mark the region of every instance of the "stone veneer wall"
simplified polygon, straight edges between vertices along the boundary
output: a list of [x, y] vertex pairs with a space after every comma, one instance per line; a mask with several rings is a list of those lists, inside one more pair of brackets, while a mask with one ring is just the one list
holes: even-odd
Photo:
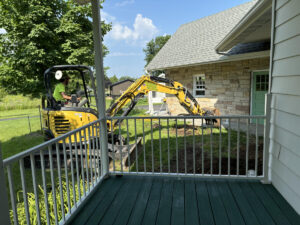
[[[192, 67], [178, 68], [165, 71], [166, 75], [166, 78], [181, 82], [193, 95], [193, 75], [201, 74], [205, 74], [206, 84], [206, 96], [196, 99], [202, 107], [216, 108], [220, 110], [221, 115], [250, 115], [250, 111], [251, 79], [251, 72], [255, 70], [264, 70], [269, 68], [269, 57], [265, 58], [253, 59], [229, 62], [218, 63], [202, 65]], [[167, 100], [168, 109], [172, 115], [184, 114], [188, 113], [180, 105], [176, 97], [169, 96]]]

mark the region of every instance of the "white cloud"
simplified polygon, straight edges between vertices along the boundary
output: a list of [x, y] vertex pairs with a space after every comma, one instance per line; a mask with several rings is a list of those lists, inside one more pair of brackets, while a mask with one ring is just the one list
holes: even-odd
[[129, 27], [118, 22], [115, 22], [110, 33], [110, 37], [113, 39], [117, 40], [136, 41], [144, 41], [142, 42], [148, 41], [154, 37], [158, 32], [157, 28], [153, 23], [151, 19], [144, 17], [140, 14], [137, 14], [133, 26], [133, 28], [129, 28]]
[[116, 20], [117, 19], [113, 16], [102, 10], [101, 11], [101, 20], [105, 20], [107, 22], [112, 22]]
[[126, 6], [127, 5], [132, 4], [136, 1], [134, 0], [124, 0], [126, 1], [119, 2], [115, 4], [115, 6], [120, 7]]
[[4, 28], [0, 28], [0, 34], [2, 34], [6, 33], [6, 30]]
[[111, 52], [113, 53], [109, 53], [108, 56], [109, 58], [109, 56], [113, 57], [124, 56], [139, 56], [143, 55], [142, 53], [132, 52]]

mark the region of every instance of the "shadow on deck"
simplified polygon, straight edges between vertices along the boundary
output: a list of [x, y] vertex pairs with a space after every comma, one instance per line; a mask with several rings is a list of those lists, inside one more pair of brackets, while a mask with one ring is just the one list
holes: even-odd
[[264, 185], [257, 181], [223, 180], [184, 178], [127, 176], [119, 177], [111, 176], [102, 183], [76, 216], [72, 219], [71, 224], [93, 224], [91, 225], [101, 224], [105, 225], [114, 224], [118, 225], [125, 224], [147, 225], [148, 224], [159, 224], [166, 225], [168, 224], [205, 225], [247, 224], [252, 225], [258, 224], [265, 225], [273, 224], [292, 225], [300, 224], [300, 217], [275, 189], [272, 185]]

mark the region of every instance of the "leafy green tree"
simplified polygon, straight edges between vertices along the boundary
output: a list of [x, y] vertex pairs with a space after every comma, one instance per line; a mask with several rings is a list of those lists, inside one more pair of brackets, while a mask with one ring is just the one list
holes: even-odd
[[123, 81], [128, 79], [132, 80], [136, 80], [135, 79], [129, 76], [123, 76], [119, 78], [119, 81]]
[[109, 78], [111, 82], [111, 83], [115, 83], [119, 81], [116, 75], [113, 76]]
[[166, 35], [164, 36], [158, 36], [154, 39], [153, 39], [147, 43], [146, 48], [143, 49], [145, 55], [146, 67], [149, 64], [154, 57], [165, 44], [169, 39], [172, 36], [170, 35]]
[[[73, 0], [1, 0], [0, 5], [0, 27], [6, 30], [6, 34], [0, 34], [0, 85], [6, 89], [9, 93], [15, 93], [30, 94], [33, 96], [38, 96], [44, 91], [43, 74], [46, 69], [54, 65], [65, 64], [75, 64], [94, 65], [94, 59], [91, 12], [91, 5], [79, 5]], [[111, 24], [101, 23], [102, 33], [104, 36], [111, 28]], [[107, 49], [104, 45], [103, 50], [105, 56], [108, 52]]]

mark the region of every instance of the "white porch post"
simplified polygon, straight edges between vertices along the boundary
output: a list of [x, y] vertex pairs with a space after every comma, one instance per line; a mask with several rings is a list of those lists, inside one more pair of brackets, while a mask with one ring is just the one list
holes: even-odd
[[92, 6], [93, 28], [94, 47], [95, 51], [95, 61], [96, 77], [97, 87], [98, 101], [97, 103], [100, 122], [100, 138], [101, 156], [101, 160], [102, 176], [108, 173], [108, 156], [107, 133], [106, 115], [105, 94], [105, 82], [103, 66], [102, 43], [101, 24], [100, 9], [100, 5], [99, 0], [91, 0]]
[[7, 225], [11, 224], [10, 221], [9, 207], [8, 196], [6, 184], [6, 180], [4, 171], [2, 155], [1, 147], [1, 143], [0, 145], [0, 197], [1, 201], [0, 208], [0, 212], [1, 224], [7, 224]]
[[266, 94], [265, 97], [265, 113], [266, 117], [264, 129], [264, 136], [263, 163], [263, 173], [264, 177], [262, 181], [264, 183], [271, 183], [271, 178], [269, 169], [270, 167], [270, 149], [269, 151], [270, 143], [270, 128], [271, 108], [271, 99], [272, 95], [270, 94]]
[[152, 101], [153, 94], [152, 93], [154, 92], [150, 91], [149, 90], [148, 97], [148, 108], [149, 106], [148, 111], [151, 116], [154, 112], [153, 103], [153, 99]]

